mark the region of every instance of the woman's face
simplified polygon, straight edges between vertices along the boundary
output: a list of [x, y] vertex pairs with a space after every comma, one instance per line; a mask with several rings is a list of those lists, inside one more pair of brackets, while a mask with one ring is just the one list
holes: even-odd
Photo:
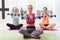
[[13, 12], [14, 10], [14, 13], [18, 13], [19, 12], [18, 8], [14, 8]]
[[47, 10], [47, 8], [43, 8], [43, 11], [46, 12]]
[[28, 11], [31, 12], [32, 12], [33, 7], [32, 6], [28, 6]]

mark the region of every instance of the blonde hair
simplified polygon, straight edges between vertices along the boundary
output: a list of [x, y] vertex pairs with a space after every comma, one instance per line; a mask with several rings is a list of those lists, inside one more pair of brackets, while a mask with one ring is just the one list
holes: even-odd
[[14, 11], [14, 9], [18, 9], [18, 13], [19, 11], [20, 10], [16, 7], [15, 6], [12, 10], [13, 13]]

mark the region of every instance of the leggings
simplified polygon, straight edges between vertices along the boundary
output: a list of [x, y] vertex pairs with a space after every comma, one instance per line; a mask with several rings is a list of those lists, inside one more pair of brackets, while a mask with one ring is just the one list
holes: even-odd
[[36, 30], [34, 26], [34, 28], [32, 27], [33, 28], [27, 27], [26, 30], [20, 29], [19, 32], [20, 33], [27, 37], [30, 37], [32, 35], [37, 36], [41, 36], [39, 35], [43, 34], [43, 30]]
[[19, 28], [23, 26], [23, 24], [15, 25], [7, 23], [6, 25], [9, 27], [11, 28], [9, 29], [17, 29], [15, 28], [21, 29]]
[[35, 32], [35, 26], [27, 26], [26, 31], [27, 29], [27, 32], [31, 34], [34, 30]]

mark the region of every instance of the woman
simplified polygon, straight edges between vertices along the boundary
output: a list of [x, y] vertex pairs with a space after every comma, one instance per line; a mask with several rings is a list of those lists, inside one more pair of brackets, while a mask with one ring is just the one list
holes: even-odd
[[23, 34], [25, 39], [26, 38], [28, 37], [29, 39], [30, 37], [35, 38], [41, 38], [39, 37], [41, 33], [42, 35], [43, 31], [41, 30], [36, 30], [35, 25], [35, 18], [37, 18], [33, 12], [32, 14], [33, 6], [32, 5], [28, 5], [28, 12], [30, 12], [26, 14], [25, 17], [27, 24], [26, 30], [22, 29], [21, 28], [19, 32]]
[[42, 23], [40, 23], [40, 27], [44, 30], [54, 30], [54, 26], [57, 24], [54, 23], [50, 24], [49, 21], [49, 15], [47, 11], [48, 11], [47, 7], [45, 7], [43, 8], [42, 17]]
[[22, 28], [23, 24], [19, 24], [19, 15], [18, 17], [19, 11], [17, 7], [14, 7], [12, 11], [12, 16], [11, 16], [13, 20], [13, 24], [7, 23], [7, 26], [10, 27], [11, 31], [13, 29], [20, 29], [21, 26]]

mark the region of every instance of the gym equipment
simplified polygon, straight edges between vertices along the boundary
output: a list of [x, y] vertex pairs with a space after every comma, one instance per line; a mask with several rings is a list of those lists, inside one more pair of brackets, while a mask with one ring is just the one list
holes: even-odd
[[48, 17], [53, 18], [51, 17], [56, 17], [56, 15], [51, 15]]
[[22, 21], [24, 18], [22, 15], [21, 17]]
[[[9, 15], [14, 16], [12, 15], [17, 16], [16, 14], [11, 14], [7, 13], [7, 15]], [[20, 14], [17, 15], [20, 16]]]
[[13, 14], [6, 13], [8, 14], [6, 15], [10, 15], [13, 16]]
[[[56, 15], [50, 15], [49, 18], [57, 17], [56, 16]], [[40, 19], [44, 16], [38, 16], [38, 19]], [[22, 21], [24, 18], [22, 15], [21, 17]], [[36, 19], [34, 16], [33, 19]], [[29, 19], [29, 17], [26, 18]], [[45, 15], [45, 17], [46, 17], [46, 16]]]
[[[21, 17], [22, 21], [24, 18], [22, 15]], [[29, 15], [28, 17], [25, 19], [29, 19]], [[36, 19], [34, 16], [33, 19]]]
[[56, 17], [56, 15], [53, 16]]
[[50, 18], [54, 17], [52, 16], [51, 14]]
[[38, 19], [40, 19], [44, 16], [38, 16]]
[[[50, 15], [49, 18], [57, 17], [56, 16], [56, 15]], [[40, 19], [44, 16], [38, 16], [38, 19]], [[46, 17], [46, 16], [45, 15], [45, 17]]]

